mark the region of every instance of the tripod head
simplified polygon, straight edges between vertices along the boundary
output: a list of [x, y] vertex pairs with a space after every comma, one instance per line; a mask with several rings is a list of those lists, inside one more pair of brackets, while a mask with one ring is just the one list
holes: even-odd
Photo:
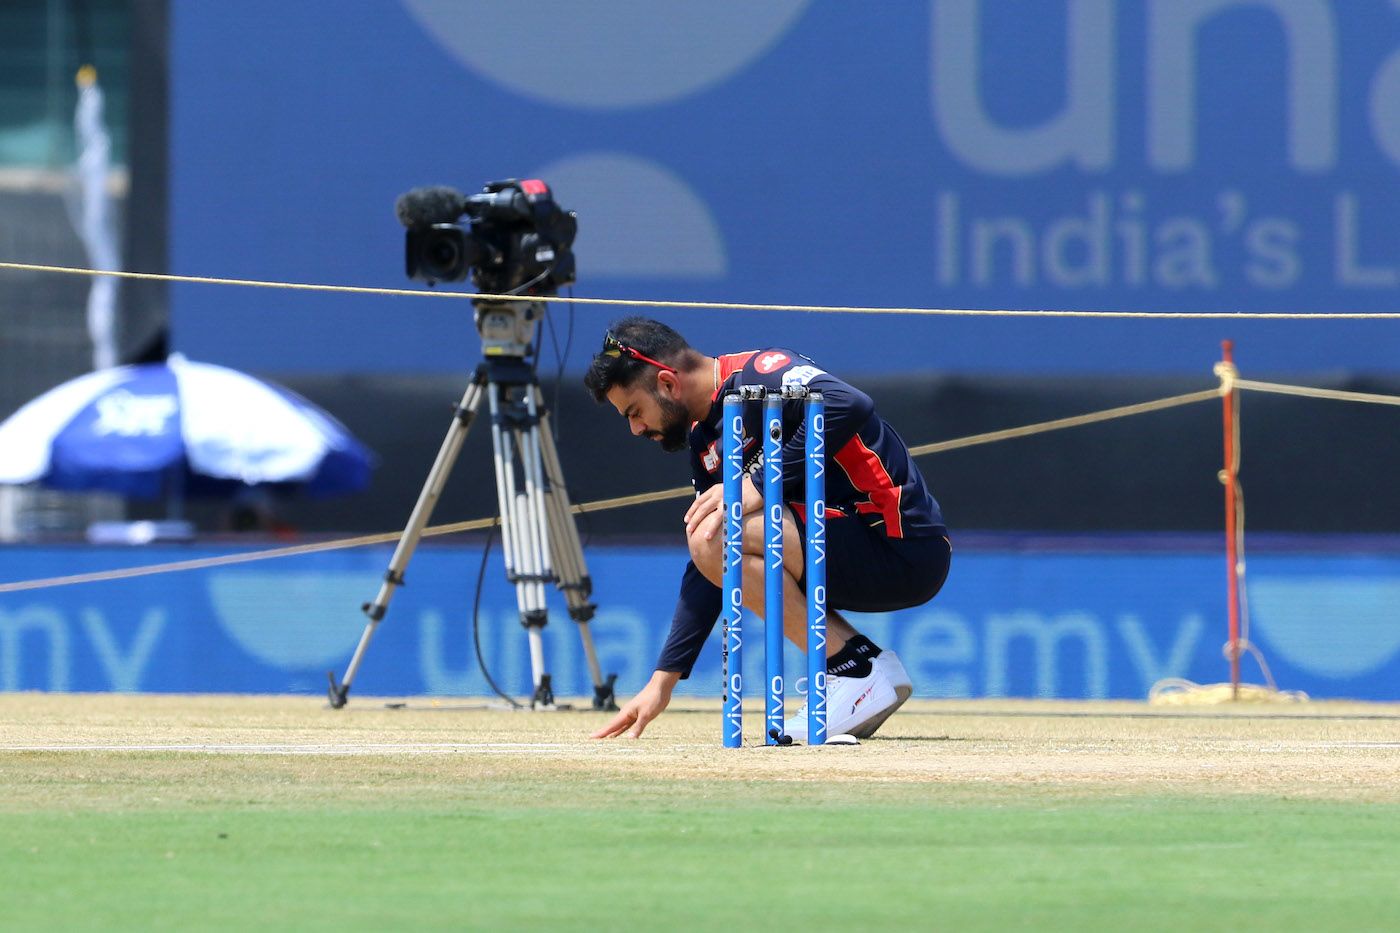
[[482, 341], [483, 354], [487, 359], [498, 358], [524, 359], [533, 348], [536, 326], [546, 313], [546, 304], [537, 300], [506, 301], [473, 298], [475, 324]]

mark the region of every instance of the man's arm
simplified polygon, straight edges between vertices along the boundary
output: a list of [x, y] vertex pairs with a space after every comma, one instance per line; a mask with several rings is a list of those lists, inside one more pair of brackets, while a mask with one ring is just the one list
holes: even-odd
[[704, 577], [691, 560], [687, 565], [682, 578], [680, 592], [669, 633], [656, 665], [657, 670], [675, 672], [683, 679], [687, 678], [705, 642], [717, 621], [722, 603], [720, 589]]

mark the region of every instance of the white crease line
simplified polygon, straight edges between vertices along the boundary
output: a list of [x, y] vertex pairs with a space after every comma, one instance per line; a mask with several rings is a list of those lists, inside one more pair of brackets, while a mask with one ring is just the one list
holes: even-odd
[[321, 743], [317, 744], [188, 744], [169, 745], [147, 744], [118, 745], [114, 744], [17, 745], [0, 746], [2, 752], [195, 752], [273, 754], [422, 754], [463, 752], [484, 754], [535, 753], [554, 753], [588, 746], [547, 743], [389, 743], [354, 744]]
[[[590, 744], [542, 743], [397, 743], [351, 744], [325, 743], [300, 745], [294, 744], [131, 744], [0, 745], [0, 753], [71, 752], [176, 752], [226, 754], [347, 755], [366, 754], [389, 755], [395, 754], [414, 755], [449, 754], [455, 753], [489, 755], [528, 754], [573, 754], [577, 756], [629, 755], [686, 752], [702, 749], [711, 749], [718, 743], [687, 743], [663, 745], [598, 741]], [[766, 748], [760, 745], [745, 745], [746, 748]]]
[[1295, 746], [1283, 746], [1287, 748], [1383, 748], [1400, 748], [1400, 742], [1338, 741], [1332, 742], [1320, 742]]

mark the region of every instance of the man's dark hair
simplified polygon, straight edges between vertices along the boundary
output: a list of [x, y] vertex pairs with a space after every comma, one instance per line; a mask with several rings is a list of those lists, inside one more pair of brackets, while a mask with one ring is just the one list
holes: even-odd
[[[691, 358], [699, 356], [680, 334], [661, 322], [641, 317], [628, 317], [613, 323], [608, 330], [604, 348], [593, 359], [582, 381], [598, 403], [604, 401], [609, 390], [615, 386], [630, 387], [646, 374], [660, 372], [657, 362], [677, 370], [690, 368]], [[644, 360], [632, 355], [628, 350], [651, 359]]]

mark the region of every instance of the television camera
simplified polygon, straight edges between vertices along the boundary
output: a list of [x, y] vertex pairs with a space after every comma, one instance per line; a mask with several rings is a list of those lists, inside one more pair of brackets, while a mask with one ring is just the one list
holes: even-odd
[[575, 280], [575, 260], [571, 249], [577, 230], [576, 214], [559, 209], [547, 184], [537, 179], [489, 182], [479, 194], [465, 195], [447, 186], [416, 188], [398, 197], [396, 216], [406, 228], [405, 267], [408, 278], [429, 283], [461, 281], [469, 277], [484, 294], [519, 295], [527, 301], [505, 302], [475, 299], [476, 321], [487, 356], [525, 356], [528, 352], [542, 307], [527, 300], [552, 295]]
[[[593, 684], [592, 709], [615, 710], [615, 674], [603, 675], [588, 624], [595, 612], [592, 588], [547, 413], [532, 361], [535, 326], [545, 313], [545, 300], [575, 279], [575, 261], [571, 249], [577, 230], [576, 214], [559, 209], [543, 180], [508, 180], [487, 184], [482, 192], [470, 196], [444, 186], [413, 189], [396, 199], [396, 215], [407, 230], [405, 258], [408, 277], [432, 285], [471, 278], [484, 295], [471, 298], [485, 358], [475, 370], [374, 599], [361, 607], [369, 621], [342, 680], [328, 672], [330, 706], [343, 707], [374, 631], [385, 615], [470, 428], [485, 400], [490, 422], [501, 535], [507, 579], [515, 588], [520, 620], [529, 637], [532, 686], [531, 709], [559, 709], [545, 663], [541, 633], [548, 621], [544, 587], [552, 583], [564, 594], [570, 616], [577, 624]], [[513, 706], [519, 705], [491, 681], [477, 642], [478, 658], [487, 680]]]

